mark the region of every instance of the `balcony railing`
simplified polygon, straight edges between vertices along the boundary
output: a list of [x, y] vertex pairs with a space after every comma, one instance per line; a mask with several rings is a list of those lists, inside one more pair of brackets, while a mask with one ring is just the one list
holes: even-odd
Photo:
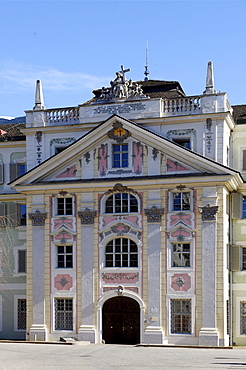
[[201, 96], [190, 96], [188, 97], [179, 98], [171, 99], [166, 99], [163, 101], [164, 105], [164, 115], [172, 115], [193, 114], [199, 114], [201, 107], [200, 102]]
[[73, 121], [79, 121], [79, 108], [77, 107], [73, 107], [69, 108], [63, 108], [51, 109], [47, 109], [46, 111], [47, 117], [46, 115], [47, 121], [47, 122], [52, 123], [70, 122], [71, 123]]

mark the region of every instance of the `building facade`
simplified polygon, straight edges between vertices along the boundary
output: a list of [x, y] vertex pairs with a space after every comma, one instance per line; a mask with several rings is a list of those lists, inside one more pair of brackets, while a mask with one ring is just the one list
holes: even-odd
[[205, 89], [202, 95], [187, 96], [178, 82], [148, 80], [136, 82], [128, 81], [123, 65], [109, 87], [94, 91], [94, 98], [76, 107], [55, 109], [45, 109], [41, 83], [37, 81], [35, 107], [26, 113], [26, 125], [14, 128], [20, 130], [12, 138], [9, 129], [4, 126], [1, 137], [2, 183], [0, 208], [3, 222], [1, 229], [6, 241], [2, 247], [2, 277], [8, 277], [2, 284], [2, 337], [24, 337], [28, 340], [55, 341], [62, 337], [71, 337], [93, 343], [155, 343], [226, 346], [233, 343], [241, 345], [246, 343], [246, 295], [245, 291], [246, 245], [244, 241], [246, 208], [244, 200], [245, 194], [246, 156], [244, 106], [231, 107], [226, 93], [217, 93], [214, 89], [212, 65], [209, 61]]

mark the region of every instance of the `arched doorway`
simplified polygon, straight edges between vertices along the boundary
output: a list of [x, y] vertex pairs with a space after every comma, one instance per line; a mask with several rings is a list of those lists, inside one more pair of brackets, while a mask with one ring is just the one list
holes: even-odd
[[104, 303], [102, 312], [103, 322], [103, 328], [102, 337], [106, 344], [135, 344], [140, 343], [140, 307], [138, 303], [134, 299], [127, 297], [119, 296], [109, 299]]

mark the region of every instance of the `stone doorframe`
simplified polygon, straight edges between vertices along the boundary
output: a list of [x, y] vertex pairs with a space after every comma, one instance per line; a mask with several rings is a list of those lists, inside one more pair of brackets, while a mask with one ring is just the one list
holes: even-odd
[[117, 290], [108, 292], [103, 295], [103, 297], [99, 299], [96, 306], [97, 312], [97, 326], [96, 339], [96, 343], [102, 343], [102, 323], [103, 319], [102, 314], [102, 309], [105, 302], [109, 299], [114, 298], [119, 296], [119, 294], [122, 296], [130, 298], [134, 300], [139, 304], [140, 310], [140, 343], [144, 342], [143, 337], [144, 339], [144, 329], [145, 309], [145, 305], [143, 301], [139, 295], [133, 292], [128, 291], [123, 289], [121, 292], [121, 285]]

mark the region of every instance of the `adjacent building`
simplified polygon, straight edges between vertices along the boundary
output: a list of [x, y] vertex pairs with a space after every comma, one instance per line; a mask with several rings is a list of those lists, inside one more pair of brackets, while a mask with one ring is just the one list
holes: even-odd
[[1, 264], [0, 337], [44, 341], [57, 341], [63, 336], [93, 343], [157, 343], [226, 346], [230, 344], [246, 345], [246, 203], [244, 199], [246, 195], [246, 106], [231, 107], [226, 93], [217, 93], [214, 88], [212, 62], [208, 66], [205, 91], [201, 95], [187, 96], [178, 82], [149, 80], [134, 82], [126, 76], [131, 72], [122, 66], [109, 87], [96, 90], [92, 99], [76, 107], [45, 109], [41, 82], [37, 80], [35, 107], [26, 112], [26, 123], [1, 126], [0, 174], [1, 243]]

